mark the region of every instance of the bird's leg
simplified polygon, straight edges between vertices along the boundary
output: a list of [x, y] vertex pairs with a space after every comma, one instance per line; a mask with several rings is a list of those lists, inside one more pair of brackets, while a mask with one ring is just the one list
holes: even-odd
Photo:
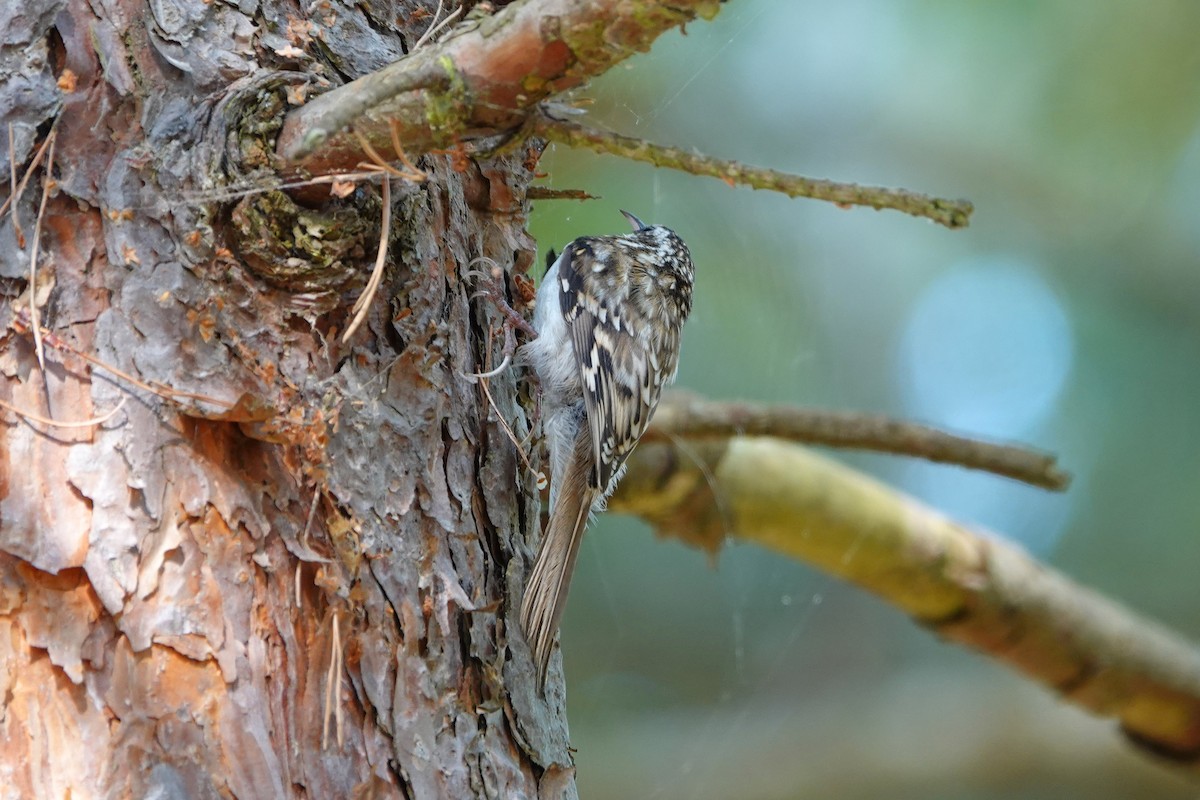
[[478, 263], [490, 263], [490, 270], [476, 269], [468, 272], [467, 277], [476, 279], [479, 283], [478, 289], [470, 298], [485, 297], [503, 315], [502, 326], [505, 336], [502, 362], [498, 367], [488, 372], [467, 374], [466, 378], [475, 379], [493, 377], [508, 369], [517, 346], [515, 331], [520, 330], [535, 340], [538, 336], [537, 332], [522, 315], [513, 308], [506, 298], [502, 278], [503, 273], [500, 267], [489, 259], [482, 257], [471, 262], [472, 266]]
[[[521, 330], [532, 339], [537, 339], [538, 333], [527, 320], [508, 303], [505, 294], [502, 278], [503, 273], [499, 266], [487, 259], [491, 264], [491, 270], [471, 270], [466, 275], [480, 281], [478, 289], [471, 297], [486, 297], [505, 318], [507, 327]], [[476, 259], [472, 264], [477, 263], [484, 259]]]

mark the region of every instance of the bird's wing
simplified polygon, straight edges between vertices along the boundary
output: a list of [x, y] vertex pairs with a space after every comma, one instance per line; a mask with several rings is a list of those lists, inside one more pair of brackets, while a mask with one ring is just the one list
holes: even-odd
[[581, 239], [573, 242], [560, 265], [562, 313], [569, 329], [580, 376], [595, 462], [589, 478], [590, 485], [605, 494], [647, 427], [669, 371], [660, 368], [658, 351], [661, 344], [649, 337], [650, 324], [637, 304], [628, 302], [628, 264], [622, 262], [617, 251]]

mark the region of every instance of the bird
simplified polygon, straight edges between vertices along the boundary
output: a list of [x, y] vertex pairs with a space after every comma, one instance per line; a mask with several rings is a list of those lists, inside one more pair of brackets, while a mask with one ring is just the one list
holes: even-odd
[[519, 619], [543, 684], [583, 534], [592, 515], [600, 512], [624, 472], [627, 459], [646, 430], [665, 387], [674, 381], [678, 367], [682, 329], [692, 309], [694, 267], [689, 248], [673, 230], [660, 225], [647, 225], [631, 213], [621, 211], [634, 230], [628, 234], [576, 238], [556, 258], [552, 249], [547, 257], [548, 270], [537, 293], [532, 327], [538, 335], [518, 349], [516, 362], [531, 368], [539, 383], [541, 416], [551, 472], [548, 521], [523, 596]]

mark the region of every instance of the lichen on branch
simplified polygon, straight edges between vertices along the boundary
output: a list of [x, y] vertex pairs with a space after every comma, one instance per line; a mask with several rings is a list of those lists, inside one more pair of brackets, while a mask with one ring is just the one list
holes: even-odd
[[698, 18], [712, 18], [720, 7], [718, 0], [674, 0], [667, 5], [657, 0], [526, 0], [512, 3], [492, 16], [458, 23], [440, 43], [420, 47], [404, 59], [318, 97], [288, 114], [276, 151], [292, 166], [318, 175], [352, 168], [365, 159], [356, 136], [349, 133], [349, 126], [382, 152], [391, 151], [391, 130], [394, 125], [406, 150], [412, 156], [465, 141], [518, 130], [541, 101], [587, 82], [636, 52], [646, 51], [660, 34]]

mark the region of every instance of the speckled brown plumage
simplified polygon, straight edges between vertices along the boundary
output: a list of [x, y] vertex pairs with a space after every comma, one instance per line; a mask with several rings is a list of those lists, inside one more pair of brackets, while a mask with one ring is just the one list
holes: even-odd
[[533, 368], [541, 385], [543, 420], [551, 462], [550, 519], [522, 600], [521, 621], [542, 677], [545, 673], [583, 532], [592, 512], [601, 510], [623, 472], [625, 462], [648, 426], [663, 389], [676, 376], [682, 327], [691, 310], [694, 269], [688, 248], [674, 232], [662, 226], [648, 226], [626, 213], [635, 230], [629, 235], [578, 238], [568, 245], [551, 266], [539, 291], [534, 325], [539, 337], [523, 348], [519, 359]]

